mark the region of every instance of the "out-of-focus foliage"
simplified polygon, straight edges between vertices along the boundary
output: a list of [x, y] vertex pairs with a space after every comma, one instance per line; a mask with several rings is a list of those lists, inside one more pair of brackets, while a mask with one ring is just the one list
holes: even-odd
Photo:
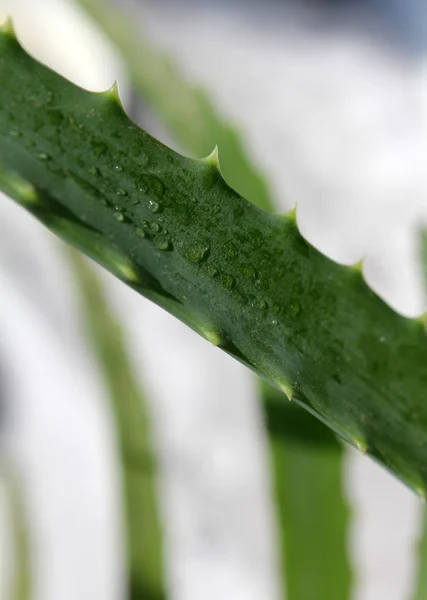
[[115, 419], [121, 464], [121, 475], [123, 486], [124, 518], [126, 527], [127, 548], [128, 600], [163, 600], [167, 597], [164, 578], [162, 532], [157, 490], [157, 463], [146, 398], [134, 374], [119, 322], [109, 305], [94, 269], [78, 253], [72, 252], [70, 256], [81, 295], [83, 313], [89, 337], [108, 386], [111, 406]]

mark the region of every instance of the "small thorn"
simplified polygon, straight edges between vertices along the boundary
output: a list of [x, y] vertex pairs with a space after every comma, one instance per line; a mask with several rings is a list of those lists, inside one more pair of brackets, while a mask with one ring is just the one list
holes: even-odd
[[201, 332], [203, 336], [208, 341], [215, 346], [219, 346], [222, 344], [223, 340], [220, 331], [214, 328], [210, 329], [205, 328], [201, 328]]
[[363, 440], [360, 438], [356, 439], [354, 439], [354, 441], [356, 448], [363, 454], [361, 455], [366, 455], [368, 450], [368, 446], [365, 440]]
[[219, 170], [220, 170], [218, 145], [217, 147], [217, 144], [211, 154], [199, 160], [202, 162], [208, 164], [215, 167]]
[[287, 382], [277, 381], [276, 379], [275, 383], [278, 388], [285, 394], [289, 401], [292, 401], [293, 391], [293, 389], [291, 385]]
[[419, 497], [425, 502], [427, 499], [427, 494], [426, 490], [422, 487], [421, 486], [418, 486], [414, 487], [414, 490]]
[[116, 260], [115, 265], [114, 265], [118, 274], [118, 276], [127, 281], [136, 283], [138, 280], [138, 275], [136, 271], [132, 265], [127, 261]]
[[349, 266], [349, 268], [353, 271], [358, 273], [363, 274], [363, 266], [365, 259], [364, 257], [362, 258], [354, 264]]
[[295, 204], [294, 207], [284, 214], [284, 215], [287, 219], [292, 221], [295, 223], [297, 223], [297, 204]]
[[14, 27], [13, 23], [12, 18], [8, 15], [5, 19], [0, 25], [0, 31], [1, 31], [12, 36], [16, 38], [15, 28]]
[[115, 81], [111, 87], [111, 88], [105, 91], [104, 94], [117, 103], [121, 106], [122, 106], [122, 102], [121, 102], [119, 90], [119, 86], [117, 81]]

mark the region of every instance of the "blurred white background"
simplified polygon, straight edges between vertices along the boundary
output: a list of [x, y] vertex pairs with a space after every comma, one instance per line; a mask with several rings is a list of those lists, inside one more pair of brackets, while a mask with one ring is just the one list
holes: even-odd
[[[276, 203], [284, 210], [298, 201], [298, 223], [308, 240], [335, 260], [351, 263], [365, 256], [364, 273], [372, 287], [398, 310], [409, 316], [423, 312], [417, 260], [416, 227], [427, 220], [427, 63], [424, 57], [422, 22], [426, 22], [427, 10], [422, 2], [331, 2], [214, 2], [143, 0], [132, 5], [153, 43], [175, 55], [187, 77], [203, 84], [219, 107], [238, 126], [252, 154], [267, 175]], [[31, 535], [36, 600], [118, 600], [123, 594], [122, 537], [113, 425], [104, 407], [102, 381], [86, 346], [77, 293], [59, 242], [6, 197], [0, 197], [0, 399], [4, 408], [1, 451], [17, 466], [23, 483]], [[103, 274], [111, 300], [125, 327], [137, 374], [150, 393], [162, 468], [163, 507], [168, 545], [168, 577], [176, 600], [277, 600], [279, 596], [274, 549], [274, 526], [269, 506], [267, 461], [253, 377], [245, 369], [111, 277]], [[354, 512], [350, 548], [357, 578], [355, 600], [405, 600], [409, 598], [421, 504], [414, 495], [368, 459], [348, 450], [346, 485]], [[82, 86], [101, 91], [118, 78], [124, 102], [131, 99], [124, 68], [107, 41], [69, 0], [0, 0], [0, 14], [12, 13], [20, 40], [32, 53]], [[0, 598], [8, 599], [10, 534], [5, 501], [1, 501], [1, 538]], [[162, 136], [162, 127], [152, 119], [143, 124], [152, 133]]]

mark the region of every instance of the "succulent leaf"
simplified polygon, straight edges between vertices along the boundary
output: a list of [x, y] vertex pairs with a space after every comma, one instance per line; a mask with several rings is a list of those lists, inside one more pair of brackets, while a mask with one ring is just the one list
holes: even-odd
[[264, 383], [264, 413], [269, 434], [271, 459], [277, 510], [283, 529], [279, 530], [282, 563], [285, 576], [286, 598], [293, 600], [308, 600], [314, 598], [327, 598], [331, 600], [344, 600], [350, 596], [352, 577], [348, 557], [346, 532], [350, 513], [342, 487], [343, 448], [330, 430], [308, 413], [282, 400], [280, 392]]
[[22, 48], [8, 29], [0, 33], [0, 187], [58, 235], [79, 248], [135, 289], [185, 322], [206, 338], [214, 338], [220, 347], [280, 389], [291, 385], [294, 399], [354, 446], [363, 448], [414, 489], [424, 493], [427, 488], [427, 405], [425, 400], [427, 377], [427, 346], [423, 324], [397, 314], [368, 287], [360, 273], [327, 259], [302, 237], [293, 218], [268, 214], [243, 199], [227, 185], [216, 168], [175, 153], [130, 122], [118, 100], [109, 94], [94, 94], [80, 89], [34, 60]]

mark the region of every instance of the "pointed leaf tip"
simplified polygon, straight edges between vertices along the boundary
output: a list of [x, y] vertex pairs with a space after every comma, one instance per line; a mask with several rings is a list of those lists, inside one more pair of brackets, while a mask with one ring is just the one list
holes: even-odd
[[358, 450], [363, 454], [361, 455], [366, 455], [368, 450], [368, 445], [366, 441], [360, 438], [354, 440], [355, 445]]

